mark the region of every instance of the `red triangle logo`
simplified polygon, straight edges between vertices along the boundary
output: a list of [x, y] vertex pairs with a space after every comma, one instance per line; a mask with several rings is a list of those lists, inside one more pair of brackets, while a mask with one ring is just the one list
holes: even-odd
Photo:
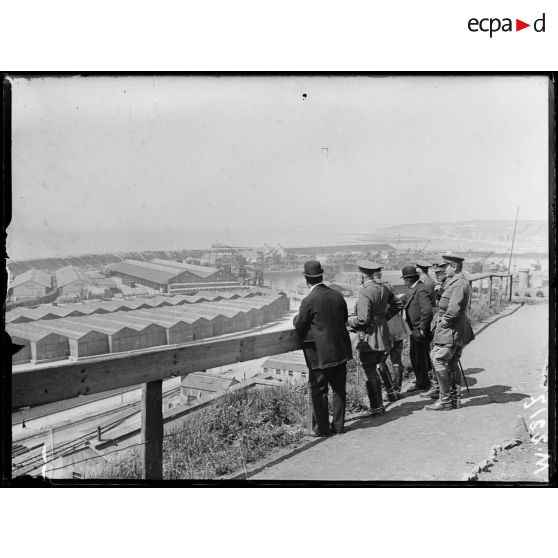
[[519, 31], [526, 28], [530, 26], [531, 25], [522, 21], [523, 20], [516, 19], [516, 31]]

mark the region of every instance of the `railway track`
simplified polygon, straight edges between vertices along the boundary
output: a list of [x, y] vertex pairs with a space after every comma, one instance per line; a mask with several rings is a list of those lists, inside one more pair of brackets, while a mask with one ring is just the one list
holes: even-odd
[[[100, 426], [102, 434], [105, 434], [141, 412], [141, 400], [116, 409], [112, 409], [62, 426], [34, 434], [12, 446], [12, 473], [16, 476], [28, 473], [63, 456], [87, 446], [89, 441], [99, 435], [98, 427]], [[48, 450], [45, 438], [75, 427], [80, 424], [86, 424], [92, 421], [95, 426], [79, 436], [53, 445]], [[163, 400], [168, 399], [178, 395], [180, 388], [178, 387], [163, 392]], [[36, 443], [37, 439], [42, 441]]]

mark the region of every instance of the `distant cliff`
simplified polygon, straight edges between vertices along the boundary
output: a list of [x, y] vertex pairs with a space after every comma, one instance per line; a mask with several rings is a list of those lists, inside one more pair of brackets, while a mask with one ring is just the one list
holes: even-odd
[[[457, 240], [471, 240], [505, 242], [511, 242], [513, 236], [514, 226], [514, 220], [474, 220], [446, 223], [424, 223], [400, 225], [378, 229], [374, 231], [374, 235], [381, 237], [392, 237], [396, 236], [407, 237], [416, 237], [433, 239], [444, 238], [449, 238]], [[548, 235], [548, 222], [540, 220], [534, 221], [520, 220], [517, 224], [516, 242], [538, 245], [547, 241]]]

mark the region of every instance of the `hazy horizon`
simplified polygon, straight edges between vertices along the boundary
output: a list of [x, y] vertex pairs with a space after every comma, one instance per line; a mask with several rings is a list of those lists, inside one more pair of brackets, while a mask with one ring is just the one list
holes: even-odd
[[[401, 235], [382, 234], [381, 229], [371, 230], [362, 229], [347, 233], [336, 231], [299, 231], [295, 230], [281, 231], [274, 229], [231, 229], [227, 228], [215, 229], [162, 229], [158, 231], [152, 231], [141, 229], [120, 229], [116, 237], [114, 231], [107, 230], [65, 229], [50, 229], [49, 251], [47, 252], [32, 242], [28, 243], [23, 242], [21, 237], [13, 245], [16, 251], [8, 252], [9, 259], [14, 261], [21, 260], [92, 253], [185, 249], [209, 249], [212, 243], [217, 243], [250, 247], [262, 247], [264, 243], [275, 246], [282, 245], [286, 247], [339, 244], [384, 242], [393, 245], [400, 239], [400, 248], [413, 247], [414, 243], [430, 239], [429, 248], [434, 250], [436, 246], [445, 249], [475, 248], [479, 250], [490, 249], [506, 250], [510, 242], [487, 239], [444, 238], [414, 234], [410, 230]], [[542, 249], [540, 240], [534, 243], [530, 238], [525, 238], [519, 233], [515, 241], [516, 250], [538, 252], [547, 252], [548, 248], [545, 237]], [[518, 231], [526, 223], [548, 224], [548, 220], [518, 220]], [[482, 220], [492, 223], [506, 223], [512, 232], [514, 220]], [[30, 234], [40, 232], [39, 228], [24, 231]], [[419, 224], [410, 223], [397, 226], [409, 227]], [[429, 225], [445, 224], [443, 222], [433, 222]], [[454, 224], [470, 222], [465, 220]]]
[[[292, 76], [96, 77], [12, 79], [12, 172], [13, 220], [8, 230], [8, 253], [11, 258], [24, 258], [29, 253], [72, 252], [114, 240], [115, 246], [134, 240], [139, 248], [170, 231], [170, 246], [189, 230], [195, 243], [230, 242], [311, 243], [362, 234], [398, 224], [486, 220], [513, 220], [519, 204], [521, 220], [547, 220], [548, 210], [548, 79], [540, 76]], [[132, 231], [138, 231], [136, 240], [128, 238]], [[98, 238], [82, 238], [92, 231]], [[60, 238], [70, 231], [74, 238]]]

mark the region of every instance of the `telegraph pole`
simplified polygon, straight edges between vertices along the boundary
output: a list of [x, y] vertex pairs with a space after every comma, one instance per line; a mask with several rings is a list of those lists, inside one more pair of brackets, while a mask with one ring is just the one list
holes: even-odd
[[517, 209], [513, 235], [512, 239], [512, 243], [510, 253], [508, 268], [508, 272], [511, 272], [511, 264], [513, 251], [515, 238], [516, 234], [517, 221], [518, 219], [519, 206], [518, 205]]

